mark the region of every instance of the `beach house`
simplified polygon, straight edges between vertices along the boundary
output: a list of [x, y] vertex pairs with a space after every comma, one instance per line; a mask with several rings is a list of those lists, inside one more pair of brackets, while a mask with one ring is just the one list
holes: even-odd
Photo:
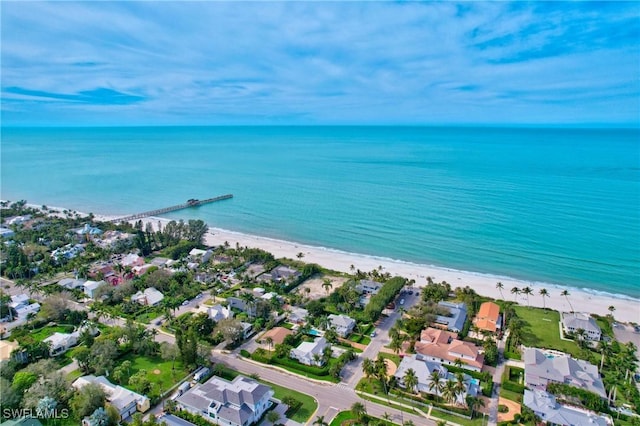
[[574, 334], [578, 333], [579, 329], [583, 331], [583, 336], [592, 341], [599, 341], [601, 338], [601, 330], [593, 317], [587, 313], [575, 312], [563, 312], [561, 315], [562, 326], [565, 333]]
[[457, 303], [459, 304], [444, 301], [440, 301], [437, 305], [448, 310], [450, 315], [440, 315], [436, 317], [435, 324], [438, 327], [443, 328], [458, 333], [463, 329], [467, 316], [467, 311], [465, 303]]
[[272, 404], [270, 400], [274, 393], [271, 388], [252, 379], [242, 376], [236, 376], [231, 382], [219, 377], [214, 376], [203, 384], [197, 384], [176, 399], [177, 406], [181, 409], [203, 417], [209, 421], [218, 424], [232, 426], [248, 426], [257, 422]]
[[481, 371], [484, 364], [484, 355], [480, 353], [480, 349], [472, 343], [463, 341], [457, 339], [457, 334], [443, 330], [430, 327], [421, 332], [420, 341], [416, 342], [414, 348], [418, 358], [424, 360], [436, 362], [447, 365], [454, 365], [459, 362], [462, 367], [474, 371]]
[[500, 307], [496, 303], [490, 302], [485, 302], [480, 305], [478, 312], [473, 321], [473, 325], [480, 331], [484, 331], [490, 333], [494, 333], [502, 328], [501, 320]]
[[378, 293], [383, 284], [375, 281], [363, 279], [359, 281], [355, 288], [359, 293], [363, 293], [372, 295]]
[[330, 314], [328, 317], [329, 322], [331, 327], [335, 328], [338, 335], [342, 337], [346, 337], [352, 332], [356, 325], [356, 323], [353, 319], [349, 317], [344, 315], [340, 315]]
[[567, 384], [596, 394], [606, 399], [606, 393], [603, 382], [596, 366], [586, 361], [575, 359], [568, 355], [555, 352], [545, 351], [535, 348], [527, 348], [524, 353], [525, 373], [525, 386], [535, 390], [546, 390], [547, 385], [552, 382]]
[[[405, 387], [404, 378], [408, 370], [411, 369], [415, 372], [418, 382], [414, 391], [440, 396], [442, 395], [432, 383], [432, 375], [436, 370], [442, 382], [449, 381], [457, 382], [456, 375], [450, 372], [441, 364], [437, 362], [421, 359], [415, 355], [408, 355], [403, 358], [394, 375], [398, 383], [401, 387]], [[456, 403], [464, 405], [468, 395], [474, 397], [478, 395], [479, 387], [479, 382], [467, 374], [463, 374], [463, 382], [465, 385], [465, 391], [456, 396]]]
[[534, 412], [536, 416], [540, 417], [545, 424], [564, 426], [585, 425], [606, 426], [610, 426], [614, 424], [612, 417], [597, 414], [577, 407], [559, 404], [556, 400], [555, 396], [544, 391], [540, 390], [531, 390], [525, 389], [524, 393], [523, 404]]
[[320, 337], [311, 342], [303, 342], [297, 347], [290, 350], [290, 357], [298, 361], [303, 364], [308, 365], [321, 366], [325, 363], [322, 356], [324, 349], [331, 346], [329, 344], [324, 337]]
[[132, 416], [136, 411], [145, 412], [150, 408], [150, 400], [145, 396], [129, 390], [121, 386], [112, 384], [109, 380], [102, 376], [87, 375], [79, 378], [73, 382], [72, 386], [76, 389], [81, 389], [88, 384], [92, 383], [97, 384], [105, 391], [107, 402], [117, 410], [121, 420], [124, 420]]

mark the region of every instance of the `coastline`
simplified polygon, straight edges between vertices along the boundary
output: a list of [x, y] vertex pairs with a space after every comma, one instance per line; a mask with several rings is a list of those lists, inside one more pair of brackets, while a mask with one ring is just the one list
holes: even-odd
[[[540, 289], [546, 288], [550, 296], [544, 302], [548, 308], [560, 311], [570, 311], [572, 306], [575, 311], [587, 312], [603, 316], [607, 315], [609, 306], [615, 306], [614, 318], [621, 322], [640, 323], [640, 300], [630, 296], [604, 293], [598, 291], [565, 286], [554, 283], [533, 282], [506, 277], [452, 269], [387, 258], [347, 252], [341, 250], [258, 236], [209, 226], [209, 231], [205, 237], [205, 244], [212, 246], [228, 243], [232, 246], [239, 245], [259, 248], [270, 252], [277, 258], [285, 257], [295, 260], [297, 253], [304, 253], [303, 262], [316, 263], [326, 268], [340, 272], [351, 273], [351, 265], [362, 271], [370, 271], [382, 266], [382, 273], [387, 272], [394, 276], [398, 275], [415, 280], [415, 286], [425, 286], [427, 276], [438, 282], [447, 281], [452, 288], [469, 286], [475, 290], [478, 294], [496, 299], [515, 300], [510, 290], [514, 287], [522, 288], [527, 286], [533, 289], [533, 293], [528, 299], [523, 295], [517, 296], [517, 303], [527, 306], [543, 307], [543, 301], [539, 293]], [[143, 222], [152, 224], [155, 229], [157, 222], [168, 223], [170, 219], [159, 217], [146, 217]], [[96, 220], [106, 222], [120, 216], [94, 214]], [[496, 287], [496, 282], [501, 282], [504, 287], [501, 294]], [[564, 290], [568, 290], [570, 305], [566, 297], [560, 294]], [[63, 208], [50, 206], [49, 209], [55, 209], [62, 212]], [[28, 203], [30, 207], [40, 208], [38, 204]], [[83, 216], [87, 213], [77, 212]]]

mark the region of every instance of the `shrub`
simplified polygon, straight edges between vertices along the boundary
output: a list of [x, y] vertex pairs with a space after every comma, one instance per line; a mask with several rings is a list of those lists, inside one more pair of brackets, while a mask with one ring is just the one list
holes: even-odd
[[251, 355], [247, 350], [243, 349], [240, 351], [240, 355], [247, 358], [251, 358]]

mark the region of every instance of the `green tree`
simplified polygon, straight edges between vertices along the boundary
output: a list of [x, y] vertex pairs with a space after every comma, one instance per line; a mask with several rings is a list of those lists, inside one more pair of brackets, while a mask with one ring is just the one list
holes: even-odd
[[549, 297], [550, 297], [548, 290], [544, 288], [542, 288], [541, 290], [540, 288], [539, 294], [541, 295], [543, 302], [543, 309], [546, 309], [546, 298]]
[[496, 285], [496, 288], [500, 291], [501, 297], [504, 301], [503, 288], [504, 290], [504, 285], [500, 282], [499, 281]]
[[333, 285], [330, 279], [326, 278], [323, 281], [322, 286], [325, 290], [328, 295], [330, 289], [334, 286]]
[[515, 286], [511, 289], [511, 292], [514, 296], [514, 302], [517, 302], [517, 295], [518, 297], [521, 293], [521, 291], [519, 287]]
[[85, 373], [89, 373], [90, 371], [91, 350], [85, 346], [79, 346], [74, 348], [71, 353], [71, 357], [76, 360], [80, 369]]
[[151, 383], [147, 377], [147, 370], [141, 369], [136, 373], [131, 376], [128, 381], [128, 385], [136, 391], [142, 394], [146, 394], [150, 391], [151, 387]]
[[329, 426], [329, 424], [325, 421], [324, 416], [317, 416], [313, 424], [313, 425], [322, 426]]
[[268, 412], [266, 416], [266, 420], [272, 423], [272, 424], [276, 424], [280, 419], [280, 415], [278, 412], [271, 410], [273, 411]]
[[366, 414], [366, 409], [364, 405], [360, 402], [356, 402], [351, 405], [351, 412], [355, 415], [358, 420], [359, 421], [363, 421], [367, 413]]
[[430, 375], [430, 380], [428, 388], [433, 393], [438, 396], [442, 396], [443, 386], [443, 380], [438, 370], [433, 370]]
[[533, 295], [533, 291], [529, 286], [525, 287], [521, 290], [522, 294], [525, 294], [527, 298], [527, 306], [531, 305], [530, 304], [529, 301], [529, 297], [532, 293]]
[[92, 414], [95, 410], [104, 406], [106, 399], [106, 394], [100, 385], [95, 383], [88, 383], [79, 390], [75, 392], [70, 402], [70, 406], [76, 418], [81, 419]]
[[418, 384], [418, 378], [415, 371], [411, 368], [406, 371], [404, 376], [403, 379], [405, 385], [408, 391], [412, 393], [415, 393], [415, 389]]
[[574, 311], [571, 303], [569, 299], [570, 294], [568, 290], [564, 290], [561, 292], [561, 296], [564, 296], [566, 299], [570, 307], [572, 313]]
[[102, 375], [109, 371], [113, 370], [114, 364], [118, 354], [118, 349], [116, 344], [114, 341], [105, 339], [96, 341], [92, 347], [90, 353], [91, 357], [89, 361], [89, 366], [94, 370], [96, 375]]

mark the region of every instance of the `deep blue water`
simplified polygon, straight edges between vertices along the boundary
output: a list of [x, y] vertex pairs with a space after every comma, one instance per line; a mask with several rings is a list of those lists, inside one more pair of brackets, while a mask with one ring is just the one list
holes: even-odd
[[640, 297], [640, 130], [387, 127], [182, 127], [178, 128], [148, 128], [2, 129], [1, 198], [110, 214], [131, 213], [176, 204], [190, 198], [206, 198], [225, 193], [234, 193], [232, 200], [174, 213], [173, 218], [200, 218], [217, 227], [355, 252], [447, 267], [610, 292]]

